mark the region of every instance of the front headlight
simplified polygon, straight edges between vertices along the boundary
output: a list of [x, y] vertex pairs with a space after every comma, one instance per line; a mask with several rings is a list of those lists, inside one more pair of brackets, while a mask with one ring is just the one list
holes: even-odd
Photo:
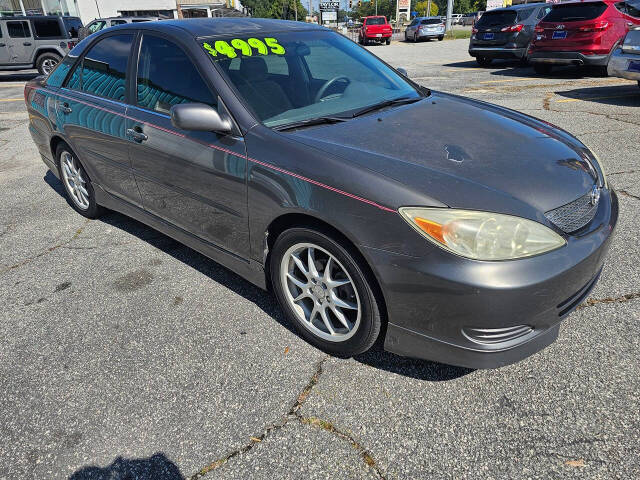
[[526, 219], [513, 216], [486, 212], [442, 208], [412, 207], [403, 207], [398, 210], [403, 218], [418, 232], [437, 245], [453, 253], [469, 258], [480, 260], [504, 260], [521, 258], [539, 254], [559, 248], [566, 244], [564, 238], [542, 224]]

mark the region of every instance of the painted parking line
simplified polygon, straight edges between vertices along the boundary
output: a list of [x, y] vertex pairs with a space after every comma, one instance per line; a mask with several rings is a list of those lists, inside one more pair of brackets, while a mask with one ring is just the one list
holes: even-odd
[[481, 84], [493, 84], [504, 83], [515, 82], [533, 80], [540, 80], [540, 78], [532, 77], [525, 77], [521, 78], [515, 78], [500, 80], [494, 80], [478, 82]]
[[16, 98], [0, 99], [0, 102], [9, 102], [20, 101], [24, 101], [24, 98], [22, 97], [20, 98]]
[[603, 99], [622, 98], [626, 97], [630, 98], [639, 96], [636, 94], [623, 94], [621, 95], [599, 96], [592, 97], [574, 98], [556, 100], [556, 103], [565, 103], [582, 101], [599, 100]]
[[0, 88], [12, 88], [19, 87], [23, 87], [25, 86], [24, 82], [23, 84], [4, 84], [0, 83]]

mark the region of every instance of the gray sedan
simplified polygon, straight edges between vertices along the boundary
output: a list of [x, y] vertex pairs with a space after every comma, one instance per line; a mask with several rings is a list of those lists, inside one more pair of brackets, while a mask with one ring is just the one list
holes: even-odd
[[26, 84], [25, 98], [29, 114], [29, 129], [45, 164], [61, 181], [71, 207], [84, 216], [97, 219], [105, 208], [122, 212], [186, 244], [261, 287], [273, 291], [290, 323], [312, 344], [337, 356], [353, 356], [368, 350], [379, 340], [390, 352], [470, 367], [496, 367], [523, 359], [555, 341], [561, 321], [583, 301], [598, 280], [618, 216], [617, 199], [596, 156], [576, 138], [546, 122], [494, 105], [431, 90], [415, 83], [343, 35], [313, 24], [252, 18], [224, 18], [130, 24], [109, 28], [82, 41], [47, 78], [40, 77]]
[[637, 80], [640, 87], [640, 27], [628, 32], [624, 39], [611, 55], [608, 64], [608, 75], [633, 80]]

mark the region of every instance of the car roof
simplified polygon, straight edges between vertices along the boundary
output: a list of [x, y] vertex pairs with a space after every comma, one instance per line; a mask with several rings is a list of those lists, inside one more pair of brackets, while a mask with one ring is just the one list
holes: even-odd
[[[196, 37], [203, 37], [236, 34], [260, 34], [270, 32], [276, 32], [300, 30], [317, 30], [326, 28], [316, 24], [284, 20], [244, 17], [223, 17], [221, 18], [199, 18], [176, 20], [164, 20], [157, 22], [146, 22], [135, 24], [135, 28], [162, 31], [166, 29], [178, 28]], [[132, 28], [131, 24], [117, 26], [111, 28]]]
[[116, 20], [120, 19], [124, 20], [129, 19], [155, 19], [159, 17], [147, 16], [114, 16], [112, 17], [107, 17], [97, 18], [93, 20], [92, 21]]
[[69, 16], [47, 15], [27, 15], [25, 16], [14, 16], [0, 17], [0, 20], [9, 20], [7, 21], [15, 20], [19, 20], [42, 19], [81, 19], [76, 16]]

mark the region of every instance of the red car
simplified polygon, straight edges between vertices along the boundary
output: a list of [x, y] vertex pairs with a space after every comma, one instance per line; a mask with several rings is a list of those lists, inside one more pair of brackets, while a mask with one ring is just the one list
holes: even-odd
[[384, 42], [389, 46], [392, 35], [392, 28], [385, 16], [369, 16], [363, 18], [363, 24], [359, 33], [359, 43], [365, 45], [371, 42], [375, 42], [380, 43]]
[[548, 74], [554, 65], [583, 65], [601, 67], [605, 72], [610, 54], [632, 26], [640, 25], [640, 12], [624, 1], [610, 0], [589, 0], [581, 2], [572, 2], [555, 4], [552, 9], [535, 28], [534, 35], [529, 51], [529, 59], [537, 73]]

